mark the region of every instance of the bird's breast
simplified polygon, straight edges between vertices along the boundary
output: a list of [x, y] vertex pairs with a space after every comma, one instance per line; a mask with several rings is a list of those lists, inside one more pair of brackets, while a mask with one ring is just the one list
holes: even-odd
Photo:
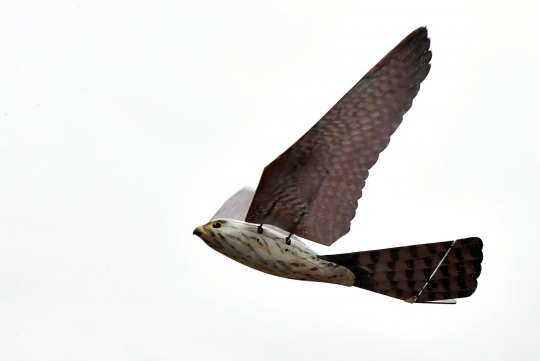
[[319, 259], [314, 251], [301, 242], [293, 238], [287, 241], [285, 236], [270, 229], [264, 229], [263, 234], [242, 227], [237, 228], [214, 231], [214, 236], [201, 237], [209, 246], [226, 256], [236, 261], [254, 269], [277, 276], [291, 279], [322, 282], [353, 286], [355, 278], [351, 271], [346, 268], [329, 261]]

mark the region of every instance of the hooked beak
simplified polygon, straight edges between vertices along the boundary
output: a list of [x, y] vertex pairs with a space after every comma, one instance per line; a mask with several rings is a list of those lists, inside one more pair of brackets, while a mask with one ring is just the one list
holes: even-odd
[[194, 234], [200, 237], [202, 236], [204, 232], [201, 227], [197, 227], [193, 232], [193, 234]]

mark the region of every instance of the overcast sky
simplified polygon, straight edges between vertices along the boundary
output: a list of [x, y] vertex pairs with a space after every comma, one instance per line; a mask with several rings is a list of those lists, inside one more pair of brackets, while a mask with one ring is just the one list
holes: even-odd
[[[0, 9], [0, 360], [378, 360], [401, 359], [434, 360], [531, 360], [538, 357], [539, 294], [537, 285], [540, 224], [538, 206], [540, 202], [540, 6], [537, 1], [468, 1], [439, 4], [432, 1], [147, 1], [4, 1]], [[317, 247], [323, 253], [349, 252], [478, 236], [484, 240], [484, 263], [476, 294], [453, 306], [413, 305], [356, 288], [288, 280], [254, 271], [213, 251], [191, 232], [207, 221], [229, 196], [244, 185], [256, 186], [263, 168], [303, 134], [380, 59], [414, 29], [427, 25], [433, 52], [432, 69], [404, 120], [371, 172], [350, 233], [329, 248]]]

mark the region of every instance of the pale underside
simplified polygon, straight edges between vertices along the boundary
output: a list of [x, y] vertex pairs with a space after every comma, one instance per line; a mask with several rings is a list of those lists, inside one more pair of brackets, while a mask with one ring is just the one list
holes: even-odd
[[[208, 246], [228, 257], [259, 271], [281, 277], [299, 280], [323, 282], [350, 286], [354, 285], [355, 277], [348, 269], [330, 261], [320, 259], [316, 253], [299, 240], [294, 237], [288, 239], [282, 234], [265, 227], [262, 233], [258, 233], [258, 225], [234, 220], [220, 218], [203, 226], [199, 227], [200, 233], [199, 235]], [[220, 227], [215, 227], [217, 223]]]
[[263, 226], [240, 221], [219, 218], [197, 228], [194, 232], [210, 247], [228, 257], [242, 264], [265, 273], [290, 279], [331, 283], [347, 286], [354, 286], [412, 303], [419, 302], [453, 302], [452, 298], [468, 297], [474, 293], [481, 270], [482, 254], [482, 243], [480, 239], [474, 238], [377, 250], [331, 255], [318, 255], [296, 237], [290, 237]]

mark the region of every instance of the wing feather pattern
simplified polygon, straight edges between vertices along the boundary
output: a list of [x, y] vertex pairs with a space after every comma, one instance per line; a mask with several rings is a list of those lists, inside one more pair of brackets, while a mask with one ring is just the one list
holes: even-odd
[[417, 302], [421, 303], [467, 297], [473, 294], [477, 287], [477, 279], [480, 275], [483, 256], [482, 250], [483, 246], [480, 238], [466, 238], [461, 240], [410, 246], [344, 254], [319, 256], [321, 258], [346, 267], [352, 271], [356, 277], [355, 286], [371, 291], [411, 302]]
[[426, 28], [419, 28], [410, 34], [361, 79], [330, 111], [293, 145], [265, 168], [246, 218], [246, 222], [271, 224], [310, 240], [326, 245], [330, 245], [348, 232], [370, 168], [375, 164], [379, 155], [388, 145], [390, 137], [401, 123], [403, 115], [409, 110], [422, 82], [429, 72], [431, 55]]

